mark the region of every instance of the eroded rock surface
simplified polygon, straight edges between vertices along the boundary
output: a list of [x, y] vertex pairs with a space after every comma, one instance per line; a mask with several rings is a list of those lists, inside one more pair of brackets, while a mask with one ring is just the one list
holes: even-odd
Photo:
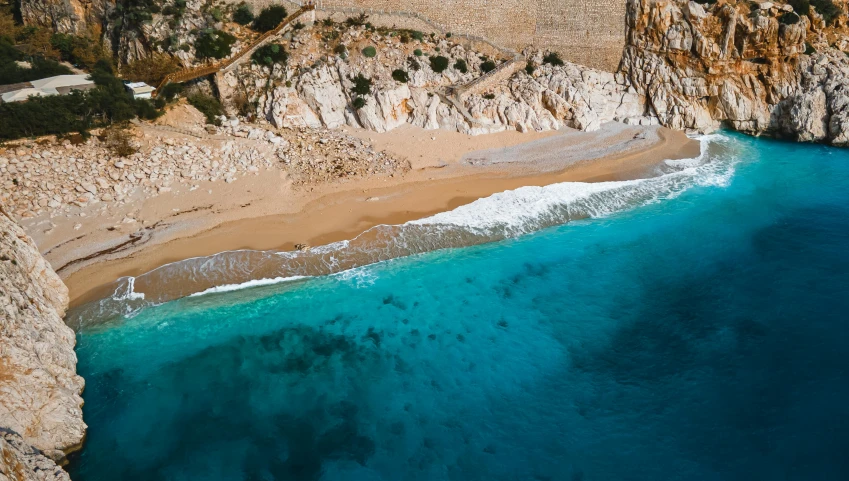
[[[849, 59], [845, 53], [847, 34], [845, 12], [827, 24], [813, 8], [808, 15], [794, 11], [789, 4], [778, 2], [759, 3], [727, 1], [704, 5], [682, 0], [629, 0], [627, 16], [628, 38], [620, 69], [634, 89], [647, 98], [647, 113], [667, 127], [705, 132], [713, 130], [724, 124], [745, 133], [779, 135], [802, 141], [819, 141], [847, 146], [849, 90]], [[838, 6], [845, 11], [845, 2], [838, 2]]]
[[56, 477], [39, 477], [56, 471], [51, 467], [43, 473], [21, 478], [15, 474], [28, 467], [46, 465], [47, 460], [62, 461], [67, 453], [80, 448], [86, 427], [82, 419], [82, 391], [85, 381], [75, 373], [77, 359], [74, 352], [75, 338], [73, 331], [62, 320], [68, 301], [67, 289], [22, 229], [0, 209], [0, 429], [4, 431], [1, 449], [0, 472], [12, 479], [56, 479]]

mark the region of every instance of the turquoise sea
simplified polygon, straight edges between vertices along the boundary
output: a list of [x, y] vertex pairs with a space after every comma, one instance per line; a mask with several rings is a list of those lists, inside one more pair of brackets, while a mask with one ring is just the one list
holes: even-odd
[[[704, 139], [705, 155], [692, 161], [672, 162], [653, 179], [590, 185], [572, 184], [507, 192], [409, 226], [385, 229], [363, 241], [318, 248], [311, 261], [269, 253], [232, 253], [158, 270], [156, 283], [185, 267], [192, 272], [240, 272], [236, 279], [280, 277], [293, 279], [247, 288], [225, 287], [167, 302], [148, 293], [145, 299], [124, 279], [111, 300], [70, 314], [78, 333], [79, 370], [86, 380], [84, 416], [90, 428], [84, 449], [73, 456], [69, 469], [74, 480], [669, 480], [849, 480], [849, 150], [754, 139], [725, 133]], [[277, 266], [253, 270], [238, 260], [276, 258]], [[397, 257], [374, 265], [362, 260], [371, 245], [374, 260]]]

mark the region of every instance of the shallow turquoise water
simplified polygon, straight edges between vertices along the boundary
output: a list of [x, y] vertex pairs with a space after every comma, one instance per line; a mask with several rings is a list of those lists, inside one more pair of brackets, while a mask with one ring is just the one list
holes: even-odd
[[85, 449], [71, 461], [73, 480], [157, 479], [278, 480], [833, 480], [849, 478], [849, 319], [849, 151], [829, 148], [732, 137], [739, 164], [725, 160], [719, 172], [731, 181], [697, 182], [655, 198], [639, 197], [616, 213], [482, 246], [438, 251], [351, 270], [332, 276], [184, 299], [145, 309], [133, 317], [85, 327], [78, 334], [79, 370], [87, 381], [84, 412], [89, 428]]

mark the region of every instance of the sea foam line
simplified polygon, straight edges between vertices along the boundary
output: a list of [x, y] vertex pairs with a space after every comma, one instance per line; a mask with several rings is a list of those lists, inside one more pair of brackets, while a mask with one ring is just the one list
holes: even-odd
[[236, 284], [227, 284], [210, 288], [200, 292], [189, 295], [189, 297], [196, 297], [216, 293], [229, 292], [261, 286], [265, 286], [311, 278], [311, 276], [292, 276], [288, 277], [282, 277], [259, 279]]

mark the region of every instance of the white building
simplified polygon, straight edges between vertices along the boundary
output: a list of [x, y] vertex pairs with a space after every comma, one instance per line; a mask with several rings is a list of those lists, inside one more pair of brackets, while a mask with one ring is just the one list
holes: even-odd
[[74, 90], [87, 90], [95, 87], [94, 82], [88, 78], [87, 74], [79, 75], [61, 75], [33, 81], [10, 85], [0, 86], [0, 96], [3, 102], [17, 102], [26, 100], [31, 97], [39, 96], [65, 95]]
[[155, 88], [143, 82], [132, 82], [130, 83], [126, 83], [125, 85], [128, 91], [132, 94], [135, 99], [152, 99], [152, 94], [155, 90]]

